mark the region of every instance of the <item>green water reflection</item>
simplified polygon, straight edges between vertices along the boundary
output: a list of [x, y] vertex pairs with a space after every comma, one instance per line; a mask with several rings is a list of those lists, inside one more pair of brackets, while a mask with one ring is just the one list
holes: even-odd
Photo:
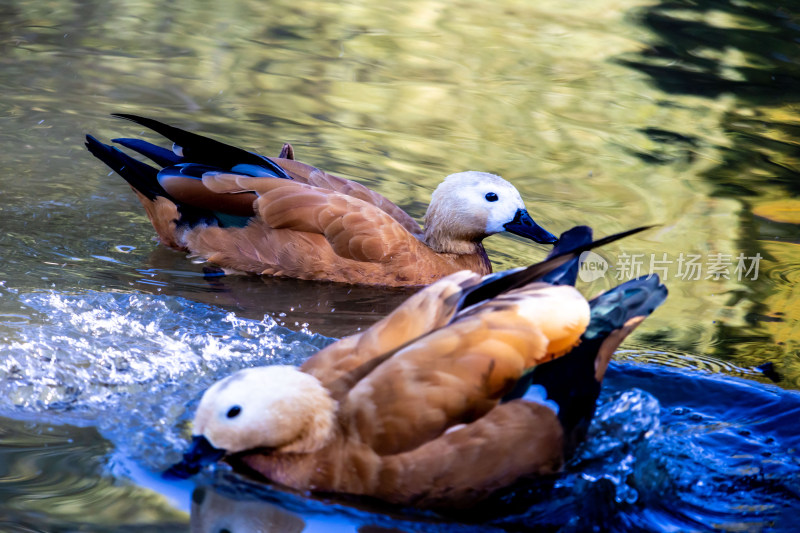
[[[653, 259], [662, 259], [670, 300], [628, 344], [632, 356], [756, 377], [752, 367], [773, 361], [787, 388], [800, 388], [797, 287], [800, 276], [799, 225], [753, 214], [763, 204], [798, 196], [798, 113], [798, 15], [768, 2], [657, 2], [636, 0], [565, 2], [404, 0], [388, 3], [325, 0], [202, 2], [36, 0], [0, 3], [0, 188], [4, 200], [0, 204], [0, 282], [14, 290], [87, 290], [167, 292], [258, 314], [282, 312], [258, 301], [275, 301], [276, 284], [250, 278], [232, 281], [233, 290], [247, 293], [247, 305], [229, 304], [202, 280], [199, 267], [179, 254], [158, 250], [143, 212], [126, 185], [86, 153], [81, 139], [88, 131], [102, 138], [140, 135], [140, 129], [107, 116], [114, 111], [153, 116], [262, 153], [275, 155], [284, 141], [294, 144], [298, 159], [368, 184], [420, 217], [435, 185], [448, 173], [468, 169], [496, 172], [517, 184], [537, 221], [556, 232], [585, 223], [604, 235], [646, 223], [662, 226], [600, 253], [618, 267], [624, 254], [641, 254], [643, 273]], [[547, 250], [503, 235], [486, 241], [497, 270], [540, 260]], [[27, 314], [16, 301], [0, 298], [0, 339], [14, 339], [14, 330], [6, 325]], [[738, 279], [734, 269], [737, 256], [761, 257], [757, 279]], [[680, 256], [698, 255], [704, 269], [698, 281], [678, 275]], [[349, 323], [301, 313], [291, 318], [344, 334]], [[712, 257], [730, 258], [728, 278], [706, 279]], [[385, 312], [386, 305], [371, 303], [353, 330]], [[584, 287], [591, 294], [617, 283], [612, 272]], [[87, 457], [105, 453], [86, 444]]]
[[187, 518], [185, 514], [172, 508], [162, 496], [139, 488], [130, 483], [116, 481], [107, 475], [109, 465], [105, 464], [109, 446], [94, 429], [0, 419], [0, 528], [3, 531], [117, 531], [137, 529], [151, 531], [175, 531], [181, 529]]

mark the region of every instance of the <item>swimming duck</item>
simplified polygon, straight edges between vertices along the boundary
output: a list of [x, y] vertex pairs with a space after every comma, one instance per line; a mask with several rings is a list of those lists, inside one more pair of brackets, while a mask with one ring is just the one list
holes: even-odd
[[158, 132], [174, 142], [172, 151], [138, 139], [114, 139], [116, 143], [143, 154], [162, 168], [154, 168], [91, 136], [85, 137], [88, 150], [122, 176], [135, 190], [163, 245], [196, 254], [228, 270], [260, 274], [371, 285], [398, 286], [424, 285], [465, 268], [483, 276], [491, 272], [491, 264], [481, 243], [486, 236], [506, 231], [543, 243], [554, 243], [557, 238], [534, 222], [515, 187], [501, 177], [484, 172], [468, 171], [450, 175], [435, 190], [425, 217], [425, 229], [400, 208], [381, 195], [356, 182], [337, 177], [293, 159], [295, 151], [286, 144], [278, 158], [265, 157], [143, 117], [118, 113], [117, 115]]
[[530, 267], [484, 277], [468, 271], [457, 272], [421, 290], [370, 329], [334, 343], [308, 359], [301, 367], [271, 366], [242, 370], [217, 382], [205, 392], [194, 416], [193, 442], [182, 461], [167, 471], [167, 477], [189, 477], [204, 465], [224, 458], [238, 470], [299, 490], [343, 493], [371, 497], [397, 504], [439, 508], [468, 506], [521, 479], [555, 473], [586, 434], [610, 357], [622, 340], [666, 298], [666, 290], [656, 276], [631, 280], [587, 302], [574, 287], [579, 253], [632, 232], [592, 242], [590, 228], [580, 227], [563, 234], [550, 259]]

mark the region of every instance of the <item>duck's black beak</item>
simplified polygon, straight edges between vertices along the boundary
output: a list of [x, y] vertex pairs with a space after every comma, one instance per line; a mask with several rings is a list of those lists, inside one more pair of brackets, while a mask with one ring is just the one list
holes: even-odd
[[505, 224], [504, 228], [511, 233], [530, 239], [538, 243], [545, 244], [553, 244], [559, 240], [555, 236], [537, 224], [525, 209], [518, 209], [513, 220]]
[[167, 479], [186, 479], [198, 473], [204, 466], [212, 464], [218, 461], [226, 454], [225, 450], [216, 448], [203, 436], [193, 436], [191, 444], [189, 448], [184, 454], [183, 459], [179, 462], [173, 465], [163, 473], [163, 477]]

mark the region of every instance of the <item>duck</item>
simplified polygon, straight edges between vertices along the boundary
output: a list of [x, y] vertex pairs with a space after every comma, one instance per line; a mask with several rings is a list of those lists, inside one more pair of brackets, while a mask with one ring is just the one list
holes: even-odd
[[227, 271], [364, 285], [395, 287], [427, 285], [450, 274], [466, 269], [485, 276], [493, 270], [481, 241], [487, 236], [506, 231], [543, 244], [554, 244], [557, 238], [534, 221], [515, 186], [499, 176], [486, 172], [468, 171], [451, 174], [435, 189], [424, 218], [424, 229], [407, 213], [380, 194], [359, 183], [333, 175], [294, 159], [294, 148], [286, 143], [277, 157], [265, 157], [149, 118], [128, 114], [114, 114], [152, 130], [174, 142], [171, 150], [140, 139], [122, 138], [111, 141], [149, 158], [158, 168], [138, 160], [115, 147], [86, 135], [86, 148], [128, 182], [140, 200], [162, 244], [207, 260]]
[[547, 260], [534, 265], [482, 277], [471, 271], [456, 272], [418, 291], [370, 329], [334, 342], [298, 366], [276, 365], [243, 369], [217, 382], [204, 392], [194, 415], [192, 442], [182, 459], [163, 474], [169, 479], [190, 477], [209, 464], [225, 461], [242, 474], [291, 489], [376, 499], [396, 505], [435, 509], [465, 509], [516, 483], [556, 474], [586, 437], [606, 369], [616, 348], [668, 295], [657, 274], [630, 280], [588, 301], [574, 287], [581, 252], [644, 229], [640, 228], [593, 241], [589, 227], [581, 226], [564, 233]]

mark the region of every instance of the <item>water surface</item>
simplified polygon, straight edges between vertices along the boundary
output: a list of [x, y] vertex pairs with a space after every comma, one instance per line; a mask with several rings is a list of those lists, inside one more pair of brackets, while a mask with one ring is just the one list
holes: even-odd
[[[401, 531], [544, 530], [662, 530], [791, 531], [800, 502], [797, 418], [800, 381], [797, 291], [800, 270], [798, 180], [798, 20], [795, 5], [764, 2], [642, 2], [403, 1], [385, 4], [315, 0], [178, 4], [152, 1], [68, 2], [35, 0], [0, 4], [0, 222], [0, 466], [0, 529], [12, 531], [202, 530], [225, 517], [272, 521], [279, 530]], [[552, 487], [520, 487], [471, 517], [439, 517], [402, 510], [355, 506], [253, 486], [222, 469], [181, 486], [162, 483], [156, 473], [180, 455], [196, 401], [210, 383], [242, 366], [300, 362], [328, 341], [369, 326], [408, 296], [409, 292], [241, 276], [206, 278], [203, 263], [156, 245], [152, 229], [128, 186], [82, 149], [83, 135], [156, 137], [108, 116], [112, 111], [145, 114], [269, 155], [291, 141], [300, 160], [374, 187], [420, 219], [434, 187], [446, 174], [467, 169], [494, 171], [517, 184], [536, 220], [556, 234], [576, 224], [591, 224], [600, 236], [647, 223], [661, 226], [598, 252], [611, 269], [580, 288], [590, 295], [652, 268], [666, 280], [671, 297], [624, 346], [606, 384], [593, 440]], [[530, 263], [544, 257], [547, 249], [506, 235], [485, 242], [497, 270]], [[771, 362], [769, 377], [757, 369]], [[688, 271], [691, 256], [700, 270]]]

